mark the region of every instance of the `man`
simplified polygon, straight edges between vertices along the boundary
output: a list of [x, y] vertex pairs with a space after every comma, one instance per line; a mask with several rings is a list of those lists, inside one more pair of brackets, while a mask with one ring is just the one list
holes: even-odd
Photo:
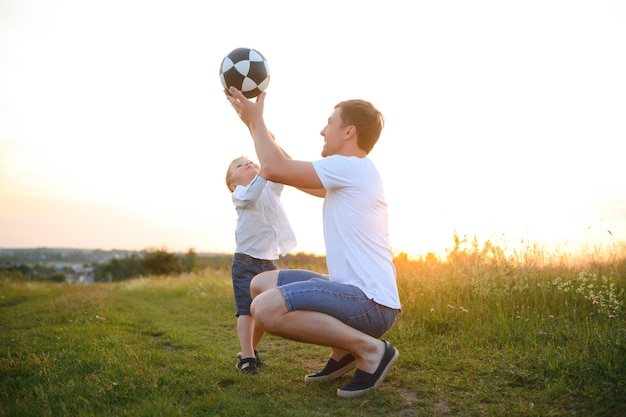
[[328, 276], [302, 270], [267, 271], [258, 275], [251, 282], [252, 303], [251, 308], [254, 319], [269, 333], [296, 341], [331, 347], [332, 354], [323, 371], [304, 377], [307, 382], [332, 380], [357, 367], [352, 381], [337, 390], [337, 395], [346, 398], [359, 396], [379, 386], [398, 358], [398, 352], [389, 342], [379, 339], [391, 327], [400, 311], [400, 305], [388, 232], [387, 206], [385, 202], [382, 181], [373, 163], [367, 156], [379, 138], [384, 122], [382, 114], [369, 102], [362, 100], [349, 100], [337, 104], [321, 134], [325, 139], [321, 159], [314, 162], [291, 160], [274, 141], [265, 124], [263, 112], [266, 93], [261, 93], [254, 102], [247, 99], [238, 90], [231, 88], [227, 97], [241, 119], [247, 126], [254, 141], [256, 152], [267, 180], [295, 187], [324, 199], [323, 216]]

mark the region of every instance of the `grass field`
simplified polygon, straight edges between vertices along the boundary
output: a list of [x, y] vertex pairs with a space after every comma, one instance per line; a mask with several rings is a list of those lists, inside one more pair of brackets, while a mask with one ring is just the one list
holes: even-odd
[[109, 284], [77, 285], [0, 281], [0, 416], [435, 416], [626, 416], [626, 258], [623, 251], [600, 256], [596, 253], [582, 261], [554, 260], [532, 251], [507, 257], [494, 248], [454, 250], [445, 262], [395, 258], [404, 312], [386, 337], [401, 351], [398, 363], [378, 390], [353, 400], [338, 399], [334, 391], [349, 379], [309, 385], [302, 376], [323, 366], [329, 350], [266, 336], [259, 349], [268, 366], [256, 377], [240, 374], [234, 368], [238, 350], [230, 277], [227, 271], [206, 271], [185, 277], [143, 278]]

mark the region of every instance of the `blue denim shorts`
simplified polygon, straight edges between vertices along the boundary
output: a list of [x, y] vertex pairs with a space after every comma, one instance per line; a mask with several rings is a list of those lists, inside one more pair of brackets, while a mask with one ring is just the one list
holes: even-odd
[[258, 259], [242, 253], [235, 253], [232, 260], [231, 271], [236, 311], [236, 316], [245, 315], [251, 315], [250, 308], [251, 302], [250, 281], [258, 274], [267, 271], [276, 270], [277, 268], [273, 261]]
[[358, 288], [354, 286], [330, 281], [328, 276], [305, 270], [280, 270], [277, 283], [285, 301], [288, 311], [301, 310], [317, 311], [327, 314], [356, 329], [373, 337], [378, 338], [388, 331], [393, 324], [400, 310], [387, 307], [379, 304], [369, 298]]

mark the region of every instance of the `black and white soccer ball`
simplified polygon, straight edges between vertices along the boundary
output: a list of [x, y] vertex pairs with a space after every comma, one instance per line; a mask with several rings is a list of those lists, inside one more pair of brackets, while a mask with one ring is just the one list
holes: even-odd
[[260, 52], [251, 48], [237, 48], [230, 52], [222, 61], [220, 68], [220, 79], [223, 86], [227, 92], [230, 87], [234, 87], [241, 91], [246, 98], [254, 98], [267, 88], [270, 80], [270, 74], [268, 62]]

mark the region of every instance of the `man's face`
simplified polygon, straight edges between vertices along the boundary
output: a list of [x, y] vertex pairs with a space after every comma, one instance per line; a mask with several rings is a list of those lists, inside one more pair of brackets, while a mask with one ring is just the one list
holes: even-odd
[[324, 157], [336, 154], [340, 151], [344, 143], [345, 127], [342, 127], [343, 123], [341, 116], [341, 108], [336, 108], [328, 119], [328, 123], [322, 130], [320, 133], [324, 138], [324, 145], [322, 151], [322, 157]]

